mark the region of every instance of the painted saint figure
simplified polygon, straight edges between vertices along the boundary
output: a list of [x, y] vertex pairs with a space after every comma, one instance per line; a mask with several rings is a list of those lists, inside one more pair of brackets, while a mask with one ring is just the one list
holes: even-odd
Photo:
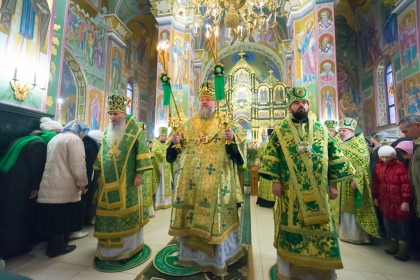
[[306, 29], [302, 32], [297, 35], [298, 47], [298, 51], [300, 54], [302, 62], [303, 73], [303, 83], [310, 83], [316, 79], [316, 74], [315, 51], [315, 47], [314, 34], [313, 21], [308, 21], [306, 24]]
[[95, 93], [95, 97], [93, 98], [90, 106], [91, 114], [91, 119], [90, 128], [93, 130], [99, 130], [100, 128], [101, 110], [101, 106], [100, 102], [98, 98], [98, 93]]

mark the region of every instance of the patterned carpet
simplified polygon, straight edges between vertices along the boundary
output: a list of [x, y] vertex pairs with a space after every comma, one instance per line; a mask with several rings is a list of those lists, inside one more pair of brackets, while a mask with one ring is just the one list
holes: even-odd
[[[228, 267], [228, 275], [222, 278], [216, 276], [211, 273], [196, 273], [193, 268], [186, 268], [178, 267], [175, 259], [173, 256], [178, 247], [173, 245], [175, 245], [175, 238], [163, 249], [158, 253], [154, 261], [151, 261], [145, 269], [137, 276], [135, 280], [144, 280], [163, 279], [167, 280], [172, 279], [187, 280], [215, 279], [236, 280], [253, 279], [253, 259], [251, 241], [250, 195], [249, 187], [245, 187], [244, 202], [241, 209], [241, 224], [242, 242], [245, 254], [236, 262]], [[170, 275], [162, 273], [162, 271], [170, 271]]]
[[149, 246], [148, 245], [144, 245], [143, 250], [138, 253], [125, 262], [119, 261], [102, 261], [95, 257], [93, 263], [93, 267], [98, 270], [104, 272], [118, 272], [128, 270], [140, 265], [146, 261], [147, 260], [148, 260], [151, 255], [151, 250]]

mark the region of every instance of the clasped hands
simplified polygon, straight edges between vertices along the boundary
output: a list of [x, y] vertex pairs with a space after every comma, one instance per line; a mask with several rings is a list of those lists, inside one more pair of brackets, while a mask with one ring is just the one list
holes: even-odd
[[[232, 141], [234, 137], [234, 133], [232, 129], [230, 128], [226, 128], [224, 131], [225, 139], [229, 141]], [[172, 137], [172, 143], [175, 144], [179, 144], [181, 142], [182, 138], [179, 134], [173, 134]]]
[[86, 194], [88, 190], [88, 185], [84, 186], [79, 187], [79, 191], [83, 192], [82, 193], [82, 194]]
[[[273, 181], [272, 184], [272, 191], [274, 195], [281, 197], [283, 194], [283, 188], [280, 182], [278, 181]], [[330, 199], [332, 200], [336, 199], [338, 195], [338, 191], [336, 186], [335, 184], [327, 186], [329, 189], [328, 194]]]

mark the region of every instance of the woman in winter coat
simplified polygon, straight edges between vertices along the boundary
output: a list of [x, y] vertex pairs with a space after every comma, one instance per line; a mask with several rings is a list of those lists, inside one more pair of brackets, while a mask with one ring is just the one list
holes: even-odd
[[375, 206], [379, 207], [384, 219], [384, 223], [387, 235], [391, 242], [390, 246], [384, 252], [393, 255], [397, 260], [405, 261], [409, 259], [407, 247], [407, 242], [409, 238], [409, 220], [411, 215], [409, 206], [412, 198], [412, 193], [408, 173], [408, 167], [396, 159], [396, 150], [390, 146], [384, 146], [379, 149], [378, 153], [380, 158], [374, 168], [372, 193], [374, 198], [374, 202]]

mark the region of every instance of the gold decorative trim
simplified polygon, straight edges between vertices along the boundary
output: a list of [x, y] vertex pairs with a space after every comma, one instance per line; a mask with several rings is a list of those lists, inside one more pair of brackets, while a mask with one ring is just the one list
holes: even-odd
[[111, 32], [115, 33], [118, 37], [124, 41], [128, 39], [133, 35], [129, 28], [114, 14], [109, 14], [111, 15], [104, 15], [106, 27], [107, 32]]
[[235, 223], [227, 230], [222, 235], [218, 236], [214, 236], [209, 238], [209, 233], [207, 232], [195, 229], [191, 229], [178, 230], [171, 228], [169, 230], [169, 235], [173, 236], [178, 237], [189, 235], [194, 235], [204, 239], [210, 244], [220, 244], [224, 242], [231, 233], [235, 230], [239, 228], [239, 221]]
[[140, 154], [136, 156], [137, 161], [138, 160], [145, 159], [151, 159], [151, 157], [150, 153], [143, 153], [145, 154]]
[[310, 257], [299, 255], [294, 254], [284, 250], [281, 249], [277, 249], [277, 254], [282, 258], [289, 262], [294, 264], [298, 263], [300, 266], [304, 266], [309, 268], [318, 269], [321, 267], [325, 269], [325, 270], [334, 269], [342, 269], [343, 267], [341, 260], [333, 260], [324, 258], [316, 257]]

